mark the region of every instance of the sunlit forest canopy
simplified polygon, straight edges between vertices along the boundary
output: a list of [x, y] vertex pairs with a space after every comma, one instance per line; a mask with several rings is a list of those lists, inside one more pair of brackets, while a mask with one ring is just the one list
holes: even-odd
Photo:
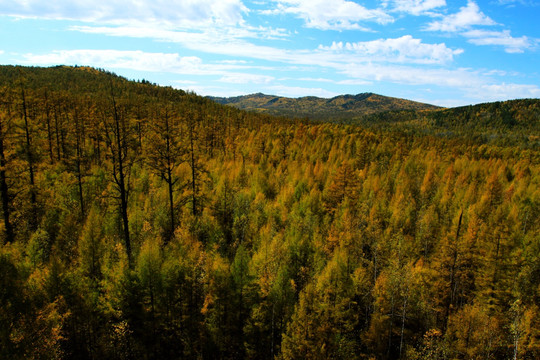
[[456, 137], [477, 143], [487, 143], [501, 145], [520, 145], [528, 147], [540, 147], [538, 136], [540, 132], [540, 99], [523, 99], [466, 106], [446, 109], [426, 104], [369, 93], [354, 95], [345, 95], [327, 99], [314, 97], [288, 98], [259, 94], [227, 98], [209, 98], [220, 103], [245, 110], [318, 122], [326, 122], [356, 124], [372, 128], [397, 128], [401, 131], [408, 131], [446, 137]]
[[538, 100], [519, 100], [464, 108], [383, 112], [359, 117], [359, 121], [291, 119], [221, 105], [193, 93], [157, 86], [145, 80], [131, 81], [103, 70], [81, 67], [39, 68], [0, 66], [0, 185], [2, 204], [0, 224], [0, 359], [535, 359], [540, 358], [540, 161]]
[[307, 117], [313, 120], [323, 120], [332, 121], [357, 118], [360, 115], [369, 115], [377, 113], [400, 110], [431, 110], [439, 108], [432, 105], [370, 93], [365, 93], [354, 95], [342, 95], [328, 99], [311, 96], [307, 97], [294, 98], [290, 98], [268, 95], [258, 93], [250, 95], [226, 98], [210, 97], [212, 100], [225, 105], [230, 105], [240, 109], [257, 111], [275, 115], [286, 115], [290, 117], [297, 118]]

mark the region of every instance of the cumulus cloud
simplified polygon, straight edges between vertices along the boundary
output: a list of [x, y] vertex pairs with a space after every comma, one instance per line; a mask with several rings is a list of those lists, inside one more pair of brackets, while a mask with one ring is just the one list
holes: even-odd
[[446, 16], [442, 20], [430, 22], [426, 29], [431, 31], [454, 32], [468, 29], [475, 25], [497, 25], [494, 21], [483, 13], [475, 2], [469, 0], [467, 6], [460, 8], [459, 12]]
[[243, 21], [243, 14], [249, 11], [240, 0], [175, 0], [171, 1], [159, 0], [115, 0], [99, 1], [77, 0], [28, 0], [22, 1], [0, 0], [0, 14], [9, 16], [54, 19], [64, 19], [97, 22], [105, 22], [122, 24], [136, 22], [169, 24], [175, 26], [214, 25], [234, 25]]
[[530, 49], [533, 45], [527, 36], [517, 37], [512, 37], [509, 30], [500, 31], [471, 30], [463, 33], [465, 37], [469, 38], [469, 42], [476, 45], [484, 45], [503, 46], [508, 53], [522, 53], [525, 49]]
[[370, 61], [376, 60], [388, 62], [411, 63], [431, 64], [452, 62], [454, 56], [462, 53], [463, 49], [458, 49], [454, 50], [447, 47], [444, 43], [436, 44], [427, 44], [422, 42], [422, 40], [413, 38], [411, 35], [406, 35], [399, 38], [381, 39], [372, 41], [351, 43], [335, 42], [330, 47], [319, 46], [320, 50], [340, 52], [352, 52], [359, 55], [369, 57]]
[[395, 11], [403, 12], [408, 13], [413, 15], [417, 15], [426, 14], [435, 9], [446, 6], [446, 0], [393, 0], [389, 1], [385, 1], [384, 3], [387, 7], [391, 3]]
[[368, 9], [361, 5], [355, 2], [346, 0], [277, 0], [277, 9], [262, 12], [266, 14], [291, 14], [303, 20], [306, 27], [327, 30], [368, 30], [358, 23], [368, 21], [381, 24], [385, 24], [393, 21], [393, 18], [384, 11], [380, 9]]
[[234, 56], [238, 58], [249, 58], [303, 65], [338, 68], [344, 63], [363, 61], [426, 64], [443, 64], [453, 61], [454, 56], [461, 54], [464, 50], [448, 48], [444, 43], [434, 44], [427, 44], [409, 35], [394, 39], [382, 39], [365, 42], [349, 43], [335, 42], [329, 46], [320, 45], [317, 49], [298, 49], [292, 50], [258, 45], [224, 34], [218, 31], [210, 33], [194, 33], [153, 29], [122, 27], [78, 27], [73, 30], [93, 33], [97, 33], [121, 37], [147, 37], [159, 40], [179, 43], [190, 49], [215, 54]]

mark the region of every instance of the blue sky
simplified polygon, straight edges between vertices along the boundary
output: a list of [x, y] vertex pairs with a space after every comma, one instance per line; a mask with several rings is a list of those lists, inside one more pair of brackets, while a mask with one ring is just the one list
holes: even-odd
[[131, 79], [146, 79], [156, 83], [194, 91], [200, 95], [233, 96], [258, 92], [294, 97], [315, 95], [323, 97], [371, 92], [447, 106], [454, 106], [509, 99], [540, 97], [540, 0], [310, 0], [99, 0], [0, 0], [0, 64], [51, 66], [60, 64], [93, 66], [107, 69]]

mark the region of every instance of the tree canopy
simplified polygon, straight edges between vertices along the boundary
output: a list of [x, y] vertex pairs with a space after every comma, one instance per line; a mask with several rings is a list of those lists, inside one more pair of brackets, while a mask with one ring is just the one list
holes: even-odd
[[[2, 203], [0, 259], [0, 358], [27, 359], [165, 358], [170, 359], [452, 359], [494, 358], [535, 359], [540, 358], [540, 148], [533, 145], [540, 135], [532, 124], [538, 120], [534, 102], [490, 105], [477, 116], [486, 120], [474, 129], [479, 136], [499, 128], [501, 134], [516, 128], [520, 135], [501, 142], [481, 141], [456, 130], [452, 136], [408, 126], [364, 126], [296, 120], [234, 109], [188, 92], [128, 80], [99, 69], [76, 67], [34, 68], [4, 66], [0, 68], [0, 184]], [[437, 115], [414, 115], [416, 120], [460, 130], [468, 109], [449, 109]], [[490, 122], [502, 114], [504, 122]], [[529, 144], [519, 140], [526, 134]]]

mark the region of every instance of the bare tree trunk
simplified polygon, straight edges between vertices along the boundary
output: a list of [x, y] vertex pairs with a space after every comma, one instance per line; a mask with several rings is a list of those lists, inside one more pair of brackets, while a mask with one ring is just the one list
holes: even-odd
[[389, 358], [391, 353], [392, 337], [392, 332], [394, 317], [395, 305], [394, 292], [392, 289], [391, 302], [391, 308], [389, 324], [388, 331], [388, 343], [387, 354], [387, 358]]
[[403, 303], [402, 314], [402, 319], [401, 330], [400, 339], [399, 358], [401, 359], [402, 357], [403, 345], [404, 331], [406, 314], [406, 310], [408, 298], [408, 293], [405, 297], [404, 295]]
[[51, 164], [55, 163], [54, 162], [53, 146], [52, 143], [53, 143], [51, 126], [50, 109], [47, 92], [45, 92], [45, 103], [46, 119], [47, 133], [48, 141], [49, 155]]
[[194, 216], [198, 215], [197, 206], [197, 198], [196, 194], [197, 186], [196, 168], [194, 148], [194, 128], [195, 124], [193, 122], [189, 124], [190, 149], [190, 158], [191, 176], [192, 198], [192, 213]]
[[20, 84], [21, 89], [22, 107], [25, 130], [26, 147], [25, 149], [28, 167], [29, 174], [30, 188], [30, 201], [32, 209], [32, 215], [29, 221], [30, 229], [34, 232], [37, 228], [37, 203], [35, 186], [34, 161], [32, 150], [32, 145], [30, 133], [28, 117], [27, 112], [27, 108], [26, 97], [22, 80], [22, 78]]
[[60, 131], [59, 118], [58, 120], [59, 114], [58, 115], [59, 110], [58, 107], [60, 105], [55, 106], [54, 114], [55, 130], [56, 144], [57, 156], [57, 160], [60, 161], [61, 159], [61, 148], [60, 135]]
[[83, 220], [85, 215], [84, 196], [82, 182], [82, 170], [81, 166], [82, 158], [81, 132], [80, 125], [80, 121], [77, 114], [75, 119], [76, 125], [76, 168], [78, 184], [78, 189], [80, 206], [81, 216], [81, 221]]
[[4, 221], [6, 236], [6, 242], [10, 243], [14, 241], [14, 234], [12, 225], [10, 221], [10, 202], [9, 189], [7, 184], [6, 165], [7, 163], [4, 152], [4, 141], [3, 126], [1, 118], [0, 121], [0, 188], [2, 200], [2, 206]]
[[[112, 97], [114, 128], [114, 139], [111, 139], [111, 154], [113, 158], [113, 163], [117, 163], [117, 169], [113, 169], [113, 175], [119, 191], [120, 199], [120, 211], [122, 219], [124, 238], [129, 267], [133, 267], [129, 228], [128, 209], [128, 204], [124, 158], [125, 154], [127, 154], [127, 145], [124, 140], [126, 130], [120, 123], [121, 120], [118, 111], [113, 91], [112, 82], [111, 84], [111, 99]], [[116, 152], [114, 149], [116, 146]]]
[[454, 300], [454, 295], [456, 284], [456, 274], [457, 261], [459, 253], [458, 245], [459, 235], [460, 230], [462, 221], [463, 210], [461, 210], [458, 222], [452, 255], [452, 263], [450, 271], [449, 297], [446, 303], [444, 322], [443, 328], [445, 332], [447, 328], [449, 315], [450, 315], [450, 308]]
[[167, 180], [169, 197], [170, 213], [170, 229], [169, 240], [173, 236], [175, 228], [174, 200], [173, 187], [174, 183], [172, 177], [172, 169], [173, 165], [171, 157], [171, 145], [169, 121], [168, 115], [166, 114], [165, 124], [166, 128], [166, 145], [167, 167]]

